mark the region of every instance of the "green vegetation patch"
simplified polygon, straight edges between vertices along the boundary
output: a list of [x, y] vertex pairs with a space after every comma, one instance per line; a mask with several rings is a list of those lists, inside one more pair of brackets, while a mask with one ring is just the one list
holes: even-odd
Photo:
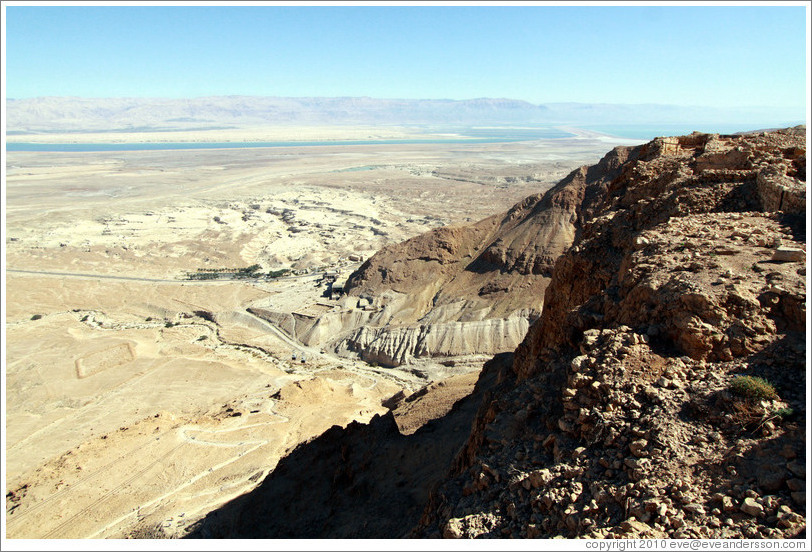
[[783, 420], [785, 419], [789, 419], [795, 416], [795, 411], [791, 408], [786, 407], [776, 410], [773, 414], [774, 416]]
[[282, 269], [268, 272], [267, 274], [261, 273], [261, 267], [258, 263], [247, 267], [219, 268], [198, 268], [196, 272], [187, 273], [187, 279], [192, 280], [234, 279], [261, 278], [271, 279], [278, 278], [290, 272], [290, 269]]
[[730, 383], [730, 391], [735, 394], [742, 397], [755, 400], [778, 400], [779, 396], [773, 385], [763, 378], [750, 376], [738, 376]]

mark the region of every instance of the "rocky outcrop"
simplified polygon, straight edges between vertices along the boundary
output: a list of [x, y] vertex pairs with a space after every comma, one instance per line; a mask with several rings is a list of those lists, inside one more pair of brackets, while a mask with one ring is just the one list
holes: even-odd
[[[372, 297], [379, 309], [391, 305], [386, 317], [379, 320], [379, 325], [410, 325], [426, 320], [441, 322], [464, 318], [467, 312], [487, 310], [490, 316], [497, 317], [508, 316], [519, 308], [541, 308], [540, 302], [528, 305], [526, 301], [516, 301], [514, 296], [519, 289], [533, 286], [541, 290], [548, 281], [539, 273], [532, 273], [507, 263], [493, 264], [495, 253], [485, 253], [488, 248], [492, 249], [508, 225], [515, 231], [515, 218], [525, 218], [529, 213], [528, 207], [538, 202], [542, 196], [533, 196], [513, 209], [510, 218], [494, 216], [468, 227], [443, 227], [381, 250], [363, 264], [347, 281], [346, 290], [351, 297]], [[444, 312], [448, 306], [465, 302], [465, 308], [452, 313]], [[509, 247], [503, 245], [499, 247], [503, 255]], [[511, 255], [518, 258], [522, 253], [516, 251]]]
[[[803, 134], [789, 131], [759, 136], [722, 137], [704, 134], [655, 140], [639, 148], [638, 159], [627, 164], [622, 175], [613, 182], [591, 220], [584, 224], [581, 241], [559, 260], [555, 271], [556, 293], [546, 295], [545, 316], [526, 341], [527, 347], [517, 351], [520, 359], [538, 358], [542, 349], [557, 350], [564, 346], [573, 347], [580, 332], [604, 324], [624, 324], [666, 334], [689, 354], [719, 358], [729, 356], [724, 350], [730, 339], [735, 349], [740, 340], [733, 328], [724, 328], [727, 338], [711, 346], [691, 344], [692, 326], [713, 321], [723, 314], [717, 307], [721, 304], [732, 305], [748, 299], [728, 298], [729, 286], [717, 282], [719, 277], [741, 283], [743, 278], [765, 278], [774, 251], [802, 229], [802, 219], [793, 218], [805, 212], [805, 200], [796, 198], [788, 203], [801, 206], [789, 212], [770, 211], [768, 207], [781, 203], [770, 190], [805, 190], [805, 175], [793, 161], [804, 159]], [[667, 271], [658, 270], [653, 254], [670, 267]], [[772, 185], [761, 184], [770, 175]], [[697, 295], [710, 298], [707, 305]], [[718, 269], [724, 259], [725, 270]]]
[[350, 336], [340, 341], [338, 352], [350, 351], [358, 354], [363, 360], [386, 366], [397, 366], [409, 363], [414, 357], [450, 357], [474, 354], [484, 354], [513, 349], [518, 345], [526, 334], [529, 326], [528, 317], [516, 316], [508, 319], [487, 319], [479, 321], [438, 323], [425, 325], [375, 328], [367, 326], [361, 327]]
[[786, 538], [805, 531], [805, 354], [806, 303], [805, 230], [805, 128], [753, 135], [725, 136], [701, 134], [657, 140], [627, 152], [619, 174], [583, 203], [575, 243], [556, 263], [541, 315], [515, 353], [513, 377], [506, 377], [491, 400], [482, 401], [469, 438], [445, 481], [434, 494], [413, 537], [643, 537]]
[[622, 164], [636, 149], [620, 147], [615, 149], [596, 165], [575, 170], [547, 193], [530, 196], [504, 213], [490, 217], [468, 227], [440, 228], [398, 244], [386, 247], [365, 262], [348, 280], [346, 288], [351, 296], [377, 295], [389, 291], [408, 295], [411, 310], [400, 316], [393, 316], [394, 321], [406, 323], [421, 320], [443, 306], [465, 299], [471, 301], [470, 310], [478, 303], [488, 305], [493, 315], [508, 314], [518, 308], [538, 307], [538, 298], [528, 305], [533, 286], [546, 287], [555, 261], [569, 246], [576, 235], [581, 218], [590, 216], [590, 210], [595, 197], [616, 177]]
[[[530, 196], [504, 213], [490, 217], [470, 226], [441, 228], [380, 250], [349, 277], [346, 287], [349, 296], [344, 300], [341, 312], [326, 314], [301, 338], [313, 343], [328, 336], [338, 336], [329, 343], [336, 352], [353, 352], [368, 360], [392, 366], [423, 356], [448, 356], [509, 351], [518, 345], [526, 329], [538, 316], [555, 261], [571, 244], [580, 228], [579, 220], [589, 215], [593, 201], [616, 175], [633, 148], [616, 148], [597, 165], [576, 170], [547, 193]], [[370, 303], [363, 313], [350, 311], [359, 298]]]

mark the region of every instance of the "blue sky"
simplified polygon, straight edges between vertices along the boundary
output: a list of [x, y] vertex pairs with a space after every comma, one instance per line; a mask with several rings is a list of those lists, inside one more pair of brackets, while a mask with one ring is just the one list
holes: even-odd
[[47, 96], [115, 97], [195, 97], [211, 95], [328, 96], [367, 96], [385, 98], [449, 98], [508, 97], [536, 103], [556, 102], [657, 103], [717, 106], [770, 106], [803, 109], [806, 104], [806, 9], [801, 3], [790, 6], [566, 6], [248, 6], [18, 6], [6, 2], [6, 96], [12, 98]]

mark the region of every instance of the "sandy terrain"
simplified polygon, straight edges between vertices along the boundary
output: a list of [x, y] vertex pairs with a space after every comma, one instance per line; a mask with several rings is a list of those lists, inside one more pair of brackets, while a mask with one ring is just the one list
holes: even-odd
[[[8, 153], [6, 189], [5, 453], [7, 532], [9, 538], [123, 537], [143, 528], [161, 527], [164, 535], [180, 534], [186, 525], [231, 498], [253, 488], [289, 449], [337, 424], [342, 425], [387, 411], [382, 404], [400, 391], [408, 395], [429, 382], [408, 370], [388, 370], [332, 356], [301, 346], [278, 329], [246, 312], [251, 305], [304, 310], [321, 301], [320, 270], [331, 266], [347, 273], [359, 263], [347, 257], [366, 257], [385, 244], [405, 239], [434, 226], [482, 218], [550, 185], [577, 165], [595, 161], [608, 147], [601, 137], [509, 144], [380, 146], [90, 153]], [[267, 270], [286, 268], [310, 273], [274, 281], [186, 281], [184, 276], [201, 268], [239, 268], [256, 264]], [[473, 379], [448, 384], [456, 398]], [[476, 363], [459, 363], [457, 373], [477, 370]], [[420, 412], [412, 412], [411, 432], [421, 422]], [[359, 136], [370, 129], [352, 129], [340, 137]]]
[[[221, 326], [192, 314], [201, 303], [214, 314], [239, 312], [241, 306], [268, 293], [255, 285], [228, 283], [196, 283], [160, 284], [21, 275], [8, 277], [7, 350], [7, 470], [9, 491], [20, 490], [21, 503], [9, 517], [9, 538], [120, 536], [145, 517], [154, 523], [178, 514], [204, 513], [222, 500], [256, 483], [256, 472], [269, 468], [288, 448], [331, 427], [386, 411], [381, 402], [404, 388], [404, 378], [386, 378], [359, 365], [314, 356], [305, 364], [291, 359], [292, 347], [270, 331], [260, 331], [233, 315]], [[31, 321], [33, 305], [41, 317]], [[417, 379], [406, 387], [419, 386]]]

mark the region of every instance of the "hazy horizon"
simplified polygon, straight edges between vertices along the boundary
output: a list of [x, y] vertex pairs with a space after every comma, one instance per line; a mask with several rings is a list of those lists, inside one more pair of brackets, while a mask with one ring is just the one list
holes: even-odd
[[107, 96], [91, 95], [46, 95], [19, 97], [6, 96], [7, 101], [39, 100], [44, 99], [114, 100], [145, 100], [152, 101], [199, 100], [219, 98], [251, 98], [284, 99], [316, 99], [320, 100], [337, 99], [360, 100], [403, 101], [417, 102], [421, 101], [452, 102], [495, 101], [520, 102], [535, 106], [564, 106], [568, 105], [615, 106], [640, 106], [694, 108], [705, 109], [793, 109], [792, 107], [782, 108], [765, 104], [755, 104], [735, 106], [713, 106], [708, 104], [694, 103], [675, 103], [648, 101], [632, 102], [606, 102], [598, 101], [594, 102], [572, 101], [529, 101], [524, 99], [507, 96], [485, 96], [456, 98], [438, 97], [410, 97], [359, 95], [352, 96], [344, 95], [333, 96], [323, 95], [294, 95], [227, 93], [221, 94], [205, 94], [176, 97], [166, 95], [162, 96], [140, 95], [135, 94]]
[[366, 97], [306, 98], [231, 95], [181, 99], [149, 98], [105, 98], [51, 97], [7, 100], [5, 109], [6, 133], [8, 137], [30, 133], [79, 132], [142, 132], [176, 130], [217, 130], [274, 125], [307, 125], [312, 126], [359, 125], [416, 126], [436, 132], [457, 132], [463, 127], [470, 129], [484, 126], [505, 127], [576, 126], [623, 137], [621, 126], [649, 126], [651, 132], [634, 132], [626, 137], [641, 137], [694, 131], [726, 133], [801, 124], [805, 122], [804, 116], [793, 109], [755, 108], [716, 108], [659, 104], [592, 104], [572, 102], [539, 104], [504, 98], [483, 98], [468, 100], [428, 99], [424, 100], [382, 99]]

